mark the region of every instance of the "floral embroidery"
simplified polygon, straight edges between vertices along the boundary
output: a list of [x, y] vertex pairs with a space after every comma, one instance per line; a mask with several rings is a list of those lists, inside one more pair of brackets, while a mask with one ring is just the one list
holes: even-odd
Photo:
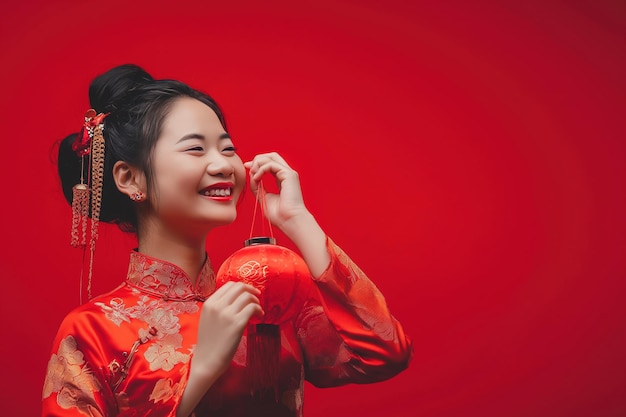
[[149, 325], [153, 326], [161, 333], [167, 335], [178, 334], [180, 330], [179, 318], [174, 313], [181, 313], [178, 311], [173, 311], [170, 309], [163, 307], [158, 307], [151, 311], [148, 317], [142, 317]]
[[206, 261], [194, 285], [187, 275], [176, 265], [147, 256], [138, 252], [132, 252], [130, 262], [127, 280], [131, 285], [147, 293], [167, 299], [181, 301], [204, 301], [215, 289], [215, 277], [209, 261]]
[[190, 354], [183, 353], [175, 350], [182, 347], [182, 335], [178, 334], [165, 336], [163, 339], [156, 341], [148, 347], [144, 355], [144, 356], [150, 365], [150, 369], [153, 371], [160, 369], [167, 371], [171, 371], [176, 364], [189, 362]]
[[139, 299], [137, 306], [126, 307], [116, 299], [112, 299], [109, 306], [102, 303], [96, 303], [102, 310], [107, 318], [117, 325], [124, 321], [129, 322], [131, 318], [145, 322], [147, 326], [138, 330], [138, 338], [142, 340], [146, 338], [156, 330], [153, 344], [147, 349], [144, 355], [146, 359], [150, 364], [150, 370], [156, 370], [161, 369], [169, 371], [178, 363], [186, 363], [190, 358], [190, 354], [176, 351], [182, 347], [182, 336], [180, 332], [180, 325], [178, 315], [185, 313], [192, 314], [199, 312], [199, 308], [196, 303], [168, 302], [161, 300], [151, 300], [145, 296]]
[[173, 383], [172, 378], [165, 378], [159, 380], [155, 385], [154, 389], [149, 398], [152, 401], [156, 403], [160, 402], [165, 402], [172, 398], [178, 390], [179, 383]]
[[182, 396], [184, 389], [189, 369], [188, 363], [180, 369], [182, 380], [176, 383], [175, 384], [171, 378], [163, 378], [157, 381], [149, 399], [150, 400], [156, 403], [169, 401], [172, 397], [179, 398]]
[[48, 364], [48, 368], [43, 391], [43, 399], [48, 398], [52, 393], [57, 393], [57, 404], [64, 409], [78, 408], [80, 412], [86, 415], [101, 415], [97, 410], [94, 393], [100, 390], [100, 385], [85, 363], [83, 352], [78, 350], [76, 340], [70, 335], [61, 341], [57, 353], [52, 355]]
[[100, 302], [96, 302], [95, 305], [100, 306], [102, 310], [107, 318], [113, 322], [119, 327], [123, 321], [130, 322], [129, 317], [126, 311], [125, 306], [123, 302], [120, 298], [115, 298], [110, 301], [110, 306], [106, 306], [106, 305]]
[[[138, 330], [138, 338], [143, 341], [156, 328], [156, 335], [149, 347], [145, 351], [144, 356], [153, 371], [161, 369], [167, 371], [171, 371], [176, 364], [189, 362], [190, 353], [177, 351], [182, 347], [182, 337], [180, 333], [180, 324], [178, 316], [182, 314], [195, 314], [199, 312], [199, 307], [192, 297], [187, 302], [181, 301], [168, 301], [164, 299], [156, 299], [141, 292], [158, 292], [168, 296], [175, 296], [184, 299], [193, 294], [191, 282], [184, 272], [174, 265], [159, 262], [138, 253], [132, 253], [129, 269], [128, 282], [139, 287], [130, 287], [133, 293], [138, 296], [136, 305], [127, 307], [121, 299], [117, 298], [111, 299], [108, 305], [102, 302], [95, 303], [103, 312], [107, 318], [118, 326], [125, 322], [130, 323], [131, 319], [135, 319], [145, 322], [147, 326]], [[210, 282], [214, 278], [212, 273], [206, 266], [198, 279]]]

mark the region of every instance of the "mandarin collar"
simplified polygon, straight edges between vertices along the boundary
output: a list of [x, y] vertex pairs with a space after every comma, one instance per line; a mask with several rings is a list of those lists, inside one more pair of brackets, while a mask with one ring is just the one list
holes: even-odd
[[127, 278], [129, 284], [141, 291], [170, 301], [204, 301], [215, 289], [215, 277], [208, 256], [194, 285], [188, 275], [179, 267], [173, 264], [144, 254], [134, 250], [130, 253], [130, 260]]

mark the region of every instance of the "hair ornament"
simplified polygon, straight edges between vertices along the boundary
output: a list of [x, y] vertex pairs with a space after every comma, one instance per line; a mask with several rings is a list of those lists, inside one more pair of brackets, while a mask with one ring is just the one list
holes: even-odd
[[[103, 134], [104, 128], [104, 120], [109, 113], [98, 113], [93, 109], [89, 109], [85, 114], [83, 126], [76, 139], [72, 144], [72, 149], [81, 159], [80, 183], [73, 186], [71, 246], [86, 249], [88, 219], [91, 218], [90, 239], [89, 249], [90, 254], [87, 293], [90, 300], [92, 279], [93, 259], [97, 237], [102, 197], [105, 143]], [[81, 272], [81, 283], [80, 296], [82, 304], [82, 269]], [[91, 201], [91, 216], [89, 216], [89, 205]]]
[[111, 113], [105, 113], [96, 114], [95, 109], [89, 109], [85, 115], [83, 127], [75, 141], [73, 142], [72, 147], [73, 151], [80, 157], [84, 156], [90, 153], [91, 147], [95, 132], [95, 128], [101, 124], [103, 129], [103, 119]]

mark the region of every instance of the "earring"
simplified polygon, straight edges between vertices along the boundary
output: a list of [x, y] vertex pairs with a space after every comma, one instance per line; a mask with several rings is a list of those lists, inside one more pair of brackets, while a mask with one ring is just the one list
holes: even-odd
[[139, 191], [136, 192], [130, 195], [130, 199], [137, 202], [141, 202], [145, 197], [145, 195], [143, 192]]

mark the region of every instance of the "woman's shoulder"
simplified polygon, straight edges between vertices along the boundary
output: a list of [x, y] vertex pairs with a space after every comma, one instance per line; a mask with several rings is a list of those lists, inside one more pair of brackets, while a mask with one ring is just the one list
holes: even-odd
[[60, 326], [59, 333], [74, 333], [82, 330], [86, 327], [93, 329], [101, 328], [111, 321], [108, 318], [114, 310], [122, 310], [124, 305], [127, 303], [129, 298], [133, 296], [132, 292], [124, 282], [113, 290], [95, 297], [70, 311], [63, 320]]
[[68, 316], [75, 315], [79, 315], [88, 314], [100, 311], [98, 307], [101, 303], [105, 302], [108, 303], [112, 299], [117, 298], [122, 299], [127, 298], [130, 293], [128, 287], [126, 283], [119, 284], [119, 286], [108, 292], [98, 295], [84, 303], [76, 307], [68, 313]]
[[138, 338], [139, 329], [146, 326], [141, 320], [137, 320], [137, 311], [141, 297], [127, 285], [123, 284], [114, 290], [96, 297], [69, 312], [62, 321], [58, 329], [55, 339], [56, 346], [69, 337], [85, 354], [96, 355], [105, 344], [106, 350], [110, 349], [122, 351], [129, 348]]

